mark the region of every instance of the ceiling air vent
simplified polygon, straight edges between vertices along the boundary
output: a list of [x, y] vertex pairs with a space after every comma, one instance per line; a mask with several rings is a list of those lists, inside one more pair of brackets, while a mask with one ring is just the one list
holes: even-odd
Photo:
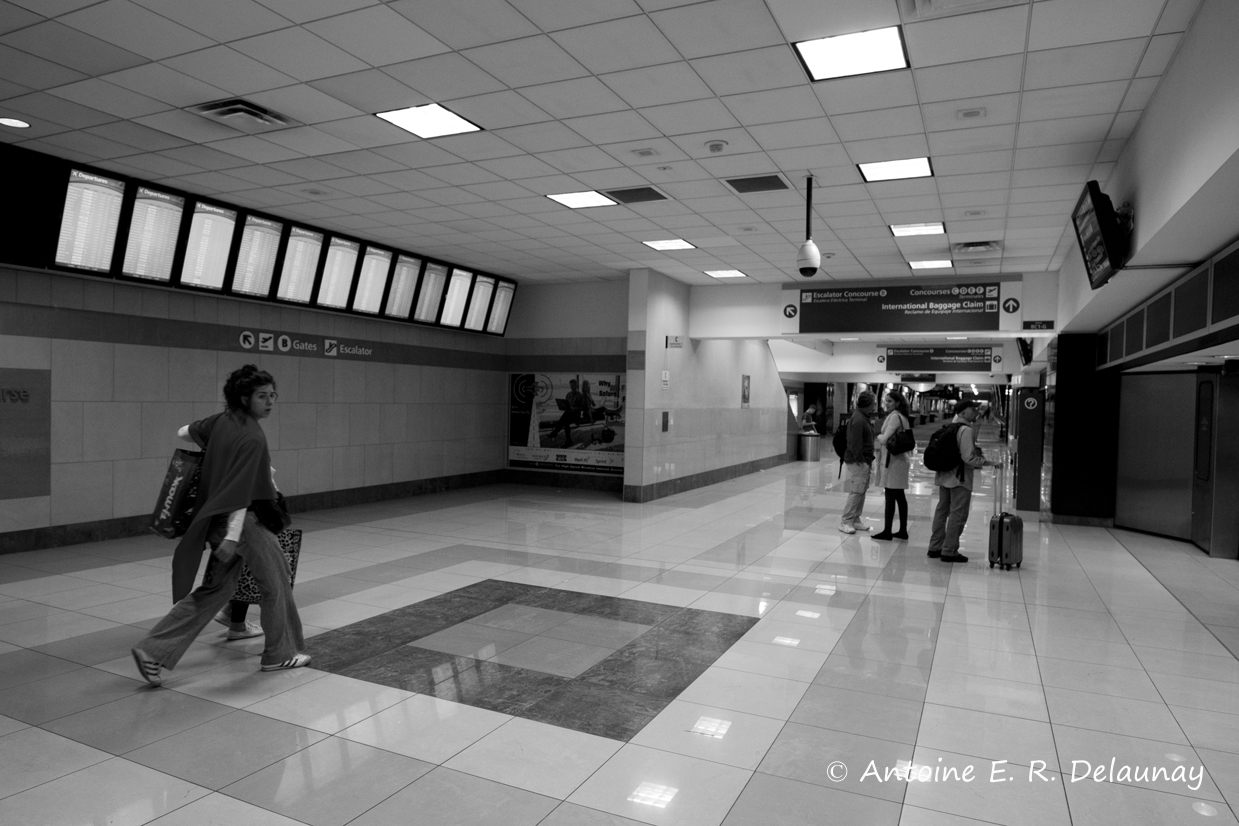
[[667, 200], [667, 197], [655, 188], [646, 186], [611, 190], [606, 190], [604, 194], [623, 204], [629, 204]]
[[957, 243], [952, 245], [952, 251], [957, 254], [962, 255], [970, 255], [987, 252], [997, 252], [1001, 250], [1001, 242], [997, 241], [981, 241], [979, 242], [967, 242]]
[[190, 107], [189, 111], [228, 126], [233, 129], [250, 134], [265, 132], [286, 128], [297, 123], [292, 119], [254, 103], [238, 98], [234, 98]]
[[1027, 5], [1025, 0], [898, 0], [905, 20], [928, 19], [991, 9], [1014, 5]]
[[739, 194], [745, 194], [786, 190], [790, 188], [781, 175], [765, 175], [730, 179], [723, 179], [726, 184]]

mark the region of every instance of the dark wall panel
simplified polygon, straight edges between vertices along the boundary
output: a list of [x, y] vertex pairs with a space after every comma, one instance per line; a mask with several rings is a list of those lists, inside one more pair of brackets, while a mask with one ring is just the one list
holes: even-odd
[[1168, 293], [1152, 303], [1146, 309], [1146, 336], [1145, 347], [1152, 347], [1167, 342], [1170, 338], [1172, 294]]
[[1196, 392], [1196, 377], [1193, 372], [1155, 374], [1135, 373], [1122, 376], [1119, 413], [1115, 525], [1190, 540], [1192, 531], [1194, 400]]
[[1051, 472], [1050, 509], [1052, 514], [1081, 519], [1103, 521], [1113, 519], [1115, 503], [1115, 473], [1118, 438], [1118, 429], [1098, 424], [1117, 421], [1119, 413], [1119, 373], [1115, 370], [1098, 370], [1094, 365], [1098, 337], [1094, 334], [1061, 334], [1057, 340], [1055, 383], [1052, 394], [1047, 394], [1047, 411], [1046, 434], [1051, 443], [1051, 460], [1048, 464]]
[[1125, 327], [1125, 355], [1130, 356], [1135, 355], [1145, 348], [1145, 332], [1144, 328], [1145, 316], [1145, 311], [1141, 309], [1126, 320]]
[[1172, 335], [1177, 338], [1205, 327], [1207, 320], [1208, 288], [1208, 268], [1206, 268], [1174, 290], [1173, 330]]
[[1213, 267], [1212, 322], [1217, 323], [1239, 315], [1239, 249], [1215, 261]]

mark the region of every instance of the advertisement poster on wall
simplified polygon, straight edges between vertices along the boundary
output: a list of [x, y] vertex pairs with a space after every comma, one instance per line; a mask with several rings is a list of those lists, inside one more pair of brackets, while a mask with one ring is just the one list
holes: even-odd
[[580, 373], [519, 373], [510, 375], [508, 466], [513, 468], [618, 475], [623, 475], [626, 389], [626, 374]]

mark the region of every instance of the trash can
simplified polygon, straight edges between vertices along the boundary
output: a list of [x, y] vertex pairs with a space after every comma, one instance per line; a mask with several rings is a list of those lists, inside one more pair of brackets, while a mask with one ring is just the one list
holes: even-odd
[[799, 457], [801, 461], [805, 461], [816, 462], [820, 461], [821, 447], [820, 448], [821, 436], [815, 433], [802, 433], [799, 437]]

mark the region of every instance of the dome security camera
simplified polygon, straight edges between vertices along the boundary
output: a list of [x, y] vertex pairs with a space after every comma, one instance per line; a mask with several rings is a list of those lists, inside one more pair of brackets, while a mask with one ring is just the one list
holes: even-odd
[[819, 251], [812, 239], [807, 239], [800, 248], [797, 261], [797, 266], [801, 275], [805, 277], [811, 277], [816, 274], [821, 262], [821, 256]]

